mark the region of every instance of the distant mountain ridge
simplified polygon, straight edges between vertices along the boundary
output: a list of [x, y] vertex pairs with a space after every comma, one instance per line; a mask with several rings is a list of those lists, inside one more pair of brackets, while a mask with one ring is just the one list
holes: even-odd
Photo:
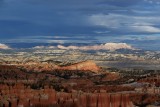
[[9, 46], [8, 46], [4, 44], [1, 44], [0, 42], [0, 49], [10, 49]]
[[136, 49], [131, 46], [131, 45], [124, 43], [104, 43], [106, 44], [101, 44], [97, 45], [99, 44], [95, 45], [81, 45], [83, 46], [79, 45], [70, 45], [66, 46], [64, 45], [50, 46], [46, 46], [40, 45], [42, 46], [36, 46], [32, 48], [34, 49], [41, 49], [45, 48], [52, 49], [50, 48], [55, 49], [56, 48], [66, 50], [86, 50], [84, 51], [91, 50], [111, 50], [126, 49], [134, 50]]
[[[24, 48], [23, 45], [25, 45], [24, 44], [20, 44], [19, 43], [18, 47], [17, 46], [18, 45], [14, 44], [1, 44], [0, 42], [0, 49], [9, 49], [13, 48], [14, 50], [16, 47], [18, 48], [17, 49], [22, 48], [20, 49], [25, 48], [42, 49], [44, 48], [48, 49], [46, 48], [51, 49], [58, 49], [73, 50], [86, 50], [84, 51], [89, 50], [113, 50], [124, 49], [128, 49], [133, 50], [136, 49], [131, 46], [131, 45], [124, 43], [114, 43], [110, 42], [112, 43], [98, 44], [85, 44], [81, 45], [75, 44], [76, 45], [66, 44], [62, 44], [64, 45], [58, 44], [31, 44], [33, 43], [29, 44], [25, 44], [26, 45], [25, 46]], [[11, 47], [8, 46], [12, 45], [11, 46]], [[23, 47], [21, 47], [19, 47], [20, 46], [22, 46]]]

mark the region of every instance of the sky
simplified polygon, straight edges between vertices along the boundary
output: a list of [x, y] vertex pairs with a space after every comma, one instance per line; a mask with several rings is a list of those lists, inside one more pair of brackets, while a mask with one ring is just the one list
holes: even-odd
[[71, 43], [79, 43], [92, 44], [112, 42], [121, 42], [126, 43], [138, 48], [143, 49], [159, 50], [160, 45], [159, 40], [160, 42], [160, 0], [0, 0], [0, 43], [6, 44], [11, 43], [56, 43], [60, 44]]

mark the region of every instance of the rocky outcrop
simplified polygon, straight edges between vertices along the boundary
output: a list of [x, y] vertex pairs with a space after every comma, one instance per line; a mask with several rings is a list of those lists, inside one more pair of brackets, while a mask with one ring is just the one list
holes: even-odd
[[100, 69], [96, 64], [94, 61], [90, 60], [86, 61], [85, 61], [70, 65], [71, 66], [65, 66], [60, 68], [60, 69], [67, 70], [75, 70], [88, 71], [92, 71], [96, 73], [100, 71]]
[[124, 93], [113, 93], [115, 94], [103, 92], [97, 93], [81, 93], [77, 91], [75, 92], [70, 93], [62, 92], [57, 92], [53, 89], [51, 87], [49, 88], [48, 86], [44, 87], [44, 89], [37, 90], [31, 89], [30, 88], [25, 86], [22, 84], [18, 84], [14, 86], [1, 85], [0, 90], [0, 103], [5, 107], [9, 107], [9, 105], [12, 107], [31, 107], [29, 106], [38, 107], [121, 107], [133, 107], [133, 105], [131, 101], [130, 100], [130, 94]]
[[130, 98], [134, 105], [141, 107], [146, 107], [148, 105], [156, 103], [154, 102], [159, 102], [160, 100], [160, 98], [157, 96], [153, 94], [143, 93], [139, 94], [141, 93], [134, 93], [136, 94], [132, 94], [130, 97]]
[[71, 65], [67, 65], [63, 66], [62, 67], [52, 63], [46, 63], [48, 62], [44, 63], [27, 63], [21, 66], [23, 67], [28, 71], [33, 71], [38, 72], [47, 71], [62, 70], [67, 70], [76, 71], [74, 70], [83, 71], [91, 71], [96, 73], [100, 71], [100, 69], [96, 64], [94, 61], [88, 60], [87, 61], [79, 62]]
[[120, 78], [120, 77], [119, 73], [113, 72], [107, 72], [104, 74], [104, 78], [103, 76], [102, 81], [114, 81]]
[[43, 71], [52, 71], [56, 69], [59, 69], [59, 66], [54, 64], [46, 63], [28, 63], [21, 66], [23, 67], [28, 71], [42, 72]]

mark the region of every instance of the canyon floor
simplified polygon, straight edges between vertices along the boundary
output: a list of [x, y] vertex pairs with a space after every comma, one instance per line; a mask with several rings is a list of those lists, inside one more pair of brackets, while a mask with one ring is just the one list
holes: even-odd
[[50, 62], [30, 62], [18, 64], [0, 64], [0, 106], [5, 107], [136, 107], [134, 106], [140, 107], [144, 107], [148, 106], [156, 107], [160, 106], [160, 77], [159, 73], [148, 70], [139, 71], [137, 70], [129, 71], [121, 70], [113, 68], [109, 68], [105, 69], [101, 67], [96, 65], [96, 63], [92, 60], [88, 60], [84, 61], [71, 64], [59, 65], [61, 64]]

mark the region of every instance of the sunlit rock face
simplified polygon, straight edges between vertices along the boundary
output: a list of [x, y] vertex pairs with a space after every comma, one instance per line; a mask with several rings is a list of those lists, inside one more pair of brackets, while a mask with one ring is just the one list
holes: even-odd
[[135, 103], [137, 105], [143, 105], [153, 103], [156, 99], [156, 98], [153, 94], [149, 94], [131, 93], [124, 92], [120, 93], [106, 93], [105, 91], [101, 92], [90, 93], [80, 92], [76, 91], [71, 93], [62, 92], [58, 92], [53, 89], [52, 87], [46, 86], [45, 85], [43, 89], [37, 89], [39, 90], [33, 89], [32, 89], [29, 87], [22, 84], [16, 84], [12, 86], [4, 85], [1, 84], [0, 87], [0, 97], [2, 106], [6, 107], [10, 107], [9, 106], [10, 103], [11, 107], [22, 107], [20, 106], [27, 107], [33, 106], [40, 107], [86, 107], [136, 107], [132, 104]]
[[69, 66], [65, 66], [59, 69], [70, 70], [77, 70], [88, 71], [99, 72], [100, 68], [96, 65], [94, 61], [88, 60], [89, 61], [80, 62]]
[[71, 65], [67, 65], [61, 66], [63, 67], [54, 64], [50, 64], [46, 63], [45, 64], [41, 63], [34, 63], [30, 62], [26, 64], [23, 65], [24, 68], [28, 70], [26, 71], [38, 71], [36, 72], [46, 71], [61, 70], [72, 70], [87, 71], [91, 71], [96, 73], [100, 71], [101, 70], [100, 67], [97, 66], [95, 62], [91, 60], [88, 60], [86, 61], [75, 63]]

